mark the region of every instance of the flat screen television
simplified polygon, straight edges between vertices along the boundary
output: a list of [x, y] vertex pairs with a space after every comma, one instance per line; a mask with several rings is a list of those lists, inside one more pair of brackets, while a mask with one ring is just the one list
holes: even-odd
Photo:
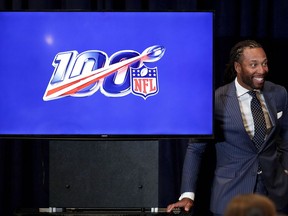
[[214, 98], [213, 67], [213, 12], [208, 11], [132, 12], [50, 11], [0, 11], [0, 93], [0, 138], [92, 138], [133, 139], [142, 138], [146, 139], [175, 138], [213, 138], [213, 102]]

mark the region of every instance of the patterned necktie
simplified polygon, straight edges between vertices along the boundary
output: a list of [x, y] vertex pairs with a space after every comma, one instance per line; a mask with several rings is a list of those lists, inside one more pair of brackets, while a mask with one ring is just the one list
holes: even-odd
[[266, 135], [266, 124], [264, 114], [262, 109], [261, 104], [256, 95], [256, 92], [252, 90], [252, 91], [247, 92], [252, 96], [251, 105], [251, 109], [254, 122], [254, 136], [252, 139], [257, 149], [259, 149], [263, 143]]

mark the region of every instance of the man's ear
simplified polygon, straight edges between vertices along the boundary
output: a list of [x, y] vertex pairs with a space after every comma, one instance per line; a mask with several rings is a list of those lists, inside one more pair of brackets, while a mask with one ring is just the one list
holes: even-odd
[[241, 65], [237, 62], [234, 62], [234, 68], [237, 73], [239, 73], [241, 69]]

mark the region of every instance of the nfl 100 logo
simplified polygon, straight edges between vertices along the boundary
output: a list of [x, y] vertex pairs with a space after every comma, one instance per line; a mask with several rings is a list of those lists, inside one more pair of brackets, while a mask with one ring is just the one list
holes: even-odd
[[43, 101], [53, 100], [68, 96], [77, 97], [85, 97], [90, 96], [99, 90], [103, 94], [108, 97], [122, 97], [131, 93], [146, 100], [150, 96], [157, 94], [159, 90], [158, 79], [158, 72], [157, 67], [151, 68], [147, 67], [145, 63], [155, 62], [162, 58], [166, 49], [162, 46], [156, 45], [147, 48], [142, 53], [132, 50], [122, 50], [115, 53], [109, 57], [105, 52], [98, 50], [89, 50], [78, 54], [78, 51], [67, 51], [58, 53], [55, 57], [52, 63], [55, 69], [54, 70], [43, 97]]

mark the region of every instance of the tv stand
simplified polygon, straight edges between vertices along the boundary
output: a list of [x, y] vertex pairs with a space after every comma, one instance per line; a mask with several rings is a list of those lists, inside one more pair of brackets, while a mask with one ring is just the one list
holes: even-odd
[[60, 208], [55, 208], [49, 207], [51, 208], [29, 209], [22, 209], [15, 212], [15, 216], [71, 216], [154, 216], [165, 215], [190, 216], [192, 212], [186, 212], [179, 209], [175, 209], [170, 213], [166, 213], [166, 208]]
[[96, 208], [116, 209], [129, 207], [131, 209], [143, 206], [159, 206], [159, 141], [113, 141], [69, 140], [53, 140], [49, 142], [49, 206], [53, 207], [52, 209], [74, 207], [79, 209]]

